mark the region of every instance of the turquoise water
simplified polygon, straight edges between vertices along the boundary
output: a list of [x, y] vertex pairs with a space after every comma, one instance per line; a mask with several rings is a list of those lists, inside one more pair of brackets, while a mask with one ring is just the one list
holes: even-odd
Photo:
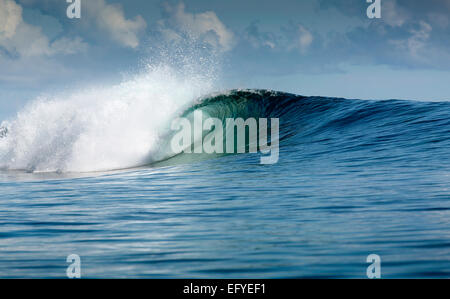
[[[450, 278], [450, 102], [432, 103], [408, 101], [367, 101], [295, 96], [290, 94], [259, 91], [236, 91], [204, 100], [195, 107], [217, 117], [278, 117], [280, 121], [280, 152], [278, 164], [260, 165], [260, 154], [225, 155], [212, 158], [202, 155], [190, 160], [186, 157], [119, 171], [87, 172], [60, 171], [36, 172], [43, 160], [35, 152], [28, 161], [29, 169], [13, 171], [12, 166], [21, 157], [8, 151], [3, 153], [3, 168], [0, 174], [0, 277], [66, 277], [66, 256], [77, 253], [81, 259], [82, 277], [89, 278], [337, 278], [366, 278], [366, 258], [370, 253], [381, 256], [382, 278]], [[13, 127], [0, 142], [15, 132]], [[43, 146], [40, 151], [47, 153], [48, 149]]]

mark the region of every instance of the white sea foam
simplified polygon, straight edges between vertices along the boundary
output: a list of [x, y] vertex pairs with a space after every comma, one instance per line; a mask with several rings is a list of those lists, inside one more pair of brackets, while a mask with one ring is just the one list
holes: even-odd
[[17, 117], [0, 125], [7, 128], [7, 136], [0, 139], [0, 169], [17, 169], [40, 172], [80, 172], [110, 170], [139, 166], [164, 157], [164, 153], [161, 153], [162, 139], [169, 121], [200, 96], [213, 90], [214, 77], [191, 66], [181, 71], [166, 65], [148, 67], [145, 72], [123, 81], [120, 85], [98, 87], [57, 95], [41, 97], [33, 101], [18, 113]]

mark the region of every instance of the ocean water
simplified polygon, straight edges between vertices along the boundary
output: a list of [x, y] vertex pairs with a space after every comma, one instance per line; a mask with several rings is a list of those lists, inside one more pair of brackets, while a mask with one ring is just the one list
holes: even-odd
[[[179, 81], [166, 70], [167, 81], [151, 73], [112, 88], [80, 92], [63, 99], [46, 98], [36, 100], [12, 119], [2, 123], [0, 148], [0, 278], [66, 278], [67, 256], [75, 253], [81, 257], [81, 275], [85, 278], [366, 278], [367, 256], [376, 253], [381, 259], [382, 278], [450, 278], [450, 102], [376, 101], [301, 96], [265, 90], [236, 90], [216, 93], [202, 78]], [[279, 162], [271, 165], [260, 165], [261, 154], [211, 155], [204, 154], [171, 156], [165, 145], [168, 137], [167, 125], [171, 118], [199, 109], [217, 118], [240, 117], [280, 118]]]

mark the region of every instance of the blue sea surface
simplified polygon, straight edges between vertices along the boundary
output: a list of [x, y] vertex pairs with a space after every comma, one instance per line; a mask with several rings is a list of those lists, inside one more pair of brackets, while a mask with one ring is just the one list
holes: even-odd
[[246, 154], [228, 155], [186, 163], [169, 163], [118, 171], [95, 173], [36, 173], [5, 169], [0, 172], [0, 278], [66, 278], [67, 255], [76, 254], [81, 257], [81, 274], [83, 278], [366, 278], [367, 256], [374, 253], [381, 256], [381, 278], [450, 278], [450, 102], [366, 101], [298, 96], [260, 91], [238, 91], [207, 100], [199, 107], [214, 114], [240, 116], [280, 117], [280, 151], [278, 164], [260, 165], [260, 154]]

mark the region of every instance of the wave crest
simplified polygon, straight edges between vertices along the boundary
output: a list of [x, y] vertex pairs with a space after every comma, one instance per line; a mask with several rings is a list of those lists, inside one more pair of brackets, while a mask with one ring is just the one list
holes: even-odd
[[0, 141], [0, 168], [41, 172], [82, 172], [110, 170], [140, 166], [152, 161], [152, 153], [157, 152], [161, 137], [168, 121], [202, 95], [212, 91], [213, 83], [211, 79], [196, 72], [188, 75], [168, 66], [161, 65], [149, 68], [143, 73], [113, 87], [100, 87], [53, 96], [41, 97], [35, 100], [18, 113], [17, 117], [9, 122], [8, 131]]
[[295, 149], [296, 145], [317, 147], [324, 146], [323, 154], [333, 151], [357, 152], [363, 148], [373, 148], [374, 152], [382, 152], [384, 148], [395, 147], [399, 149], [418, 147], [428, 150], [428, 146], [438, 142], [448, 144], [450, 103], [430, 103], [407, 101], [374, 101], [319, 97], [308, 97], [267, 90], [233, 90], [223, 93], [212, 94], [213, 85], [206, 77], [179, 76], [170, 68], [157, 68], [149, 72], [117, 86], [90, 90], [76, 93], [64, 98], [39, 99], [31, 104], [18, 114], [17, 118], [9, 123], [0, 140], [0, 168], [51, 172], [55, 171], [72, 172], [83, 172], [122, 169], [152, 164], [167, 165], [199, 160], [210, 157], [175, 156], [170, 147], [170, 140], [174, 133], [170, 128], [171, 121], [180, 116], [190, 118], [195, 110], [201, 110], [206, 117], [220, 118], [223, 122], [226, 118], [280, 118], [279, 138], [281, 147], [286, 150]]

